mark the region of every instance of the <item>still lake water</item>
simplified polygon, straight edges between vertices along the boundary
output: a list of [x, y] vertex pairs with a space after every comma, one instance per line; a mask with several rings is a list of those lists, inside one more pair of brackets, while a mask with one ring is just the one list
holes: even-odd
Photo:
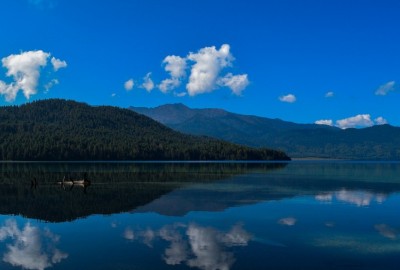
[[[399, 269], [400, 258], [400, 163], [292, 162], [287, 164], [205, 163], [183, 163], [177, 164], [159, 163], [69, 164], [4, 163], [0, 165], [0, 269], [257, 269]], [[63, 187], [55, 183], [65, 177], [75, 179], [81, 178], [85, 172], [92, 184], [85, 188], [81, 186]], [[39, 181], [37, 186], [30, 184], [33, 177]]]

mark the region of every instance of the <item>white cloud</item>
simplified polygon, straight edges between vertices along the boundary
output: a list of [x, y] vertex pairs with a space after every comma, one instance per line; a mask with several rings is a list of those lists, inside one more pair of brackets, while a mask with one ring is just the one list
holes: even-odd
[[330, 91], [326, 93], [325, 96], [326, 98], [333, 97], [334, 96], [334, 92]]
[[388, 121], [384, 118], [380, 116], [380, 117], [375, 118], [374, 121], [376, 125], [381, 125], [388, 124]]
[[50, 267], [68, 257], [68, 254], [56, 249], [55, 246], [59, 240], [59, 236], [53, 234], [49, 231], [41, 232], [39, 228], [30, 225], [30, 223], [26, 223], [22, 230], [19, 229], [15, 220], [7, 220], [4, 226], [0, 227], [0, 242], [10, 237], [13, 242], [7, 245], [7, 251], [3, 256], [3, 261], [12, 265], [26, 269], [39, 270], [43, 270]]
[[288, 95], [281, 96], [280, 95], [279, 100], [283, 102], [292, 103], [296, 102], [296, 96], [292, 94], [288, 94]]
[[296, 224], [297, 220], [296, 218], [290, 217], [285, 217], [287, 218], [283, 218], [279, 220], [278, 219], [278, 224], [288, 226], [294, 226]]
[[145, 89], [149, 92], [151, 92], [154, 88], [154, 83], [151, 78], [151, 72], [149, 72], [149, 74], [148, 72], [144, 78], [143, 77], [143, 82], [141, 86], [141, 87]]
[[167, 93], [176, 88], [180, 86], [181, 82], [179, 79], [175, 78], [170, 78], [168, 79], [164, 79], [158, 86], [161, 92], [166, 93]]
[[249, 83], [248, 76], [247, 74], [237, 75], [233, 75], [232, 73], [228, 73], [227, 75], [219, 79], [217, 82], [218, 85], [223, 86], [229, 87], [235, 95], [241, 95], [242, 91], [247, 87]]
[[[6, 57], [2, 58], [2, 66], [7, 69], [6, 76], [12, 77], [13, 81], [9, 84], [0, 80], [0, 95], [3, 95], [8, 102], [14, 101], [19, 91], [21, 91], [27, 99], [36, 94], [39, 81], [40, 73], [41, 69], [47, 66], [48, 60], [51, 54], [38, 49], [37, 51], [32, 51], [22, 52], [19, 54], [13, 54]], [[55, 59], [56, 66], [53, 65], [55, 70], [66, 66], [65, 61], [58, 60], [53, 57], [52, 60]], [[46, 91], [47, 91], [53, 86], [58, 83], [58, 79], [54, 79], [44, 86]]]
[[[370, 114], [360, 114], [355, 116], [339, 120], [337, 120], [335, 126], [343, 129], [350, 128], [365, 127], [369, 127], [375, 125], [381, 125], [388, 124], [388, 121], [384, 118], [380, 116], [372, 120]], [[333, 120], [329, 119], [322, 119], [314, 122], [315, 124], [333, 126]]]
[[372, 126], [375, 124], [374, 123], [371, 119], [371, 118], [370, 114], [360, 114], [355, 116], [339, 120], [336, 121], [336, 126], [343, 129], [349, 128], [362, 127], [367, 127]]
[[40, 74], [40, 68], [41, 68], [47, 65], [47, 59], [50, 54], [42, 51], [41, 49], [37, 51], [31, 51], [20, 53], [22, 54], [11, 55], [2, 59], [2, 64], [7, 70], [6, 75], [13, 78], [14, 82], [7, 86], [0, 85], [0, 93], [5, 95], [7, 101], [14, 101], [19, 90], [22, 90], [26, 98], [29, 99], [31, 95], [36, 94], [38, 81]]
[[395, 81], [390, 81], [385, 84], [380, 86], [375, 92], [375, 95], [383, 95], [383, 96], [388, 94], [389, 92], [394, 91], [395, 87]]
[[134, 83], [133, 79], [131, 79], [127, 80], [124, 84], [124, 86], [125, 90], [129, 91], [133, 89], [134, 85]]
[[188, 84], [185, 86], [190, 96], [194, 96], [199, 94], [211, 92], [217, 88], [216, 83], [221, 70], [226, 67], [231, 65], [231, 63], [234, 59], [230, 52], [230, 46], [224, 43], [218, 51], [215, 46], [202, 48], [196, 53], [189, 53], [187, 58], [194, 63], [191, 68], [191, 72]]
[[59, 83], [58, 79], [52, 79], [51, 81], [44, 85], [45, 91], [46, 92], [47, 92], [54, 86], [59, 84]]
[[183, 97], [187, 95], [187, 93], [185, 92], [174, 92], [174, 96], [179, 97]]
[[57, 71], [61, 68], [66, 68], [67, 66], [67, 65], [66, 61], [65, 61], [58, 59], [54, 58], [56, 57], [52, 57], [51, 60], [51, 64], [52, 64], [55, 71]]
[[170, 78], [164, 79], [158, 86], [161, 92], [166, 93], [167, 93], [181, 85], [181, 79], [185, 77], [186, 75], [187, 61], [186, 59], [179, 56], [171, 55], [166, 57], [163, 61], [163, 64], [165, 64], [165, 71], [166, 71], [170, 74]]
[[165, 64], [165, 70], [170, 73], [171, 77], [176, 78], [181, 78], [186, 76], [186, 72], [185, 71], [187, 66], [186, 63], [186, 59], [179, 56], [171, 55], [172, 56], [168, 56], [163, 60], [163, 64]]
[[[232, 73], [222, 74], [223, 69], [232, 66], [234, 58], [230, 52], [230, 44], [224, 44], [218, 49], [214, 46], [202, 48], [196, 52], [191, 52], [185, 57], [170, 55], [164, 58], [163, 63], [165, 71], [169, 73], [170, 77], [161, 81], [157, 86], [160, 91], [165, 94], [172, 92], [174, 96], [180, 97], [184, 95], [183, 92], [172, 91], [181, 86], [187, 75], [185, 70], [190, 69], [190, 74], [186, 86], [186, 94], [193, 96], [200, 94], [209, 93], [221, 87], [227, 87], [231, 90], [233, 94], [240, 96], [244, 90], [249, 84], [248, 74], [233, 75]], [[141, 87], [146, 89], [150, 92], [154, 87], [154, 83], [150, 80], [145, 88], [145, 82]], [[150, 73], [146, 76], [149, 80]]]
[[334, 126], [333, 125], [333, 121], [329, 119], [323, 119], [315, 121], [315, 124], [322, 125]]
[[16, 83], [7, 84], [4, 82], [0, 80], [0, 95], [4, 95], [6, 100], [6, 101], [10, 102], [14, 101], [19, 90], [19, 88], [14, 84]]
[[116, 93], [112, 93], [111, 96], [112, 97], [116, 97], [118, 95]]

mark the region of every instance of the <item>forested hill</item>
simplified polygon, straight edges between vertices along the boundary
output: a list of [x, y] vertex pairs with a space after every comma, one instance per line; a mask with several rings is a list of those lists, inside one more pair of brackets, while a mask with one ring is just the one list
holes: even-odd
[[12, 106], [0, 107], [0, 160], [7, 160], [102, 160], [286, 160], [290, 159], [283, 152], [266, 149], [257, 149], [238, 145], [211, 138], [186, 135], [175, 131], [147, 117], [134, 112], [130, 110], [107, 106], [93, 107], [83, 103], [58, 99], [51, 99], [34, 102], [19, 106]]

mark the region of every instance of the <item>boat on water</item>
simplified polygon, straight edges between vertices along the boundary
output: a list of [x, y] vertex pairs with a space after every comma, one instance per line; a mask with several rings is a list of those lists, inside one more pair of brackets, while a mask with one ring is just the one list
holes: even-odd
[[91, 183], [91, 182], [87, 177], [87, 173], [85, 173], [82, 179], [78, 179], [74, 180], [70, 178], [69, 177], [67, 181], [66, 178], [66, 176], [64, 176], [63, 180], [56, 183], [58, 184], [65, 188], [67, 186], [81, 186], [85, 187], [90, 185]]

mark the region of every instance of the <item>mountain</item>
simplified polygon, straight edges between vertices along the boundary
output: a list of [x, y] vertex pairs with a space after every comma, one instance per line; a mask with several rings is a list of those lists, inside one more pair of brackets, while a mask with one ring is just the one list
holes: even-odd
[[307, 157], [318, 158], [352, 159], [365, 160], [400, 160], [400, 128], [387, 125], [376, 126], [360, 129], [351, 128], [343, 130], [339, 128], [324, 125], [308, 124], [299, 124], [280, 120], [248, 115], [243, 115], [232, 113], [219, 109], [192, 109], [182, 104], [168, 104], [154, 108], [129, 107], [134, 111], [148, 116], [178, 131], [190, 134], [209, 136], [252, 147], [268, 147], [282, 150], [292, 157], [303, 158]]
[[19, 106], [10, 106], [0, 107], [0, 160], [142, 160], [282, 160], [290, 159], [282, 152], [266, 149], [257, 149], [226, 142], [216, 139], [183, 134], [175, 131], [147, 117], [130, 110], [107, 106], [93, 107], [83, 103], [58, 99], [52, 99], [34, 102]]

